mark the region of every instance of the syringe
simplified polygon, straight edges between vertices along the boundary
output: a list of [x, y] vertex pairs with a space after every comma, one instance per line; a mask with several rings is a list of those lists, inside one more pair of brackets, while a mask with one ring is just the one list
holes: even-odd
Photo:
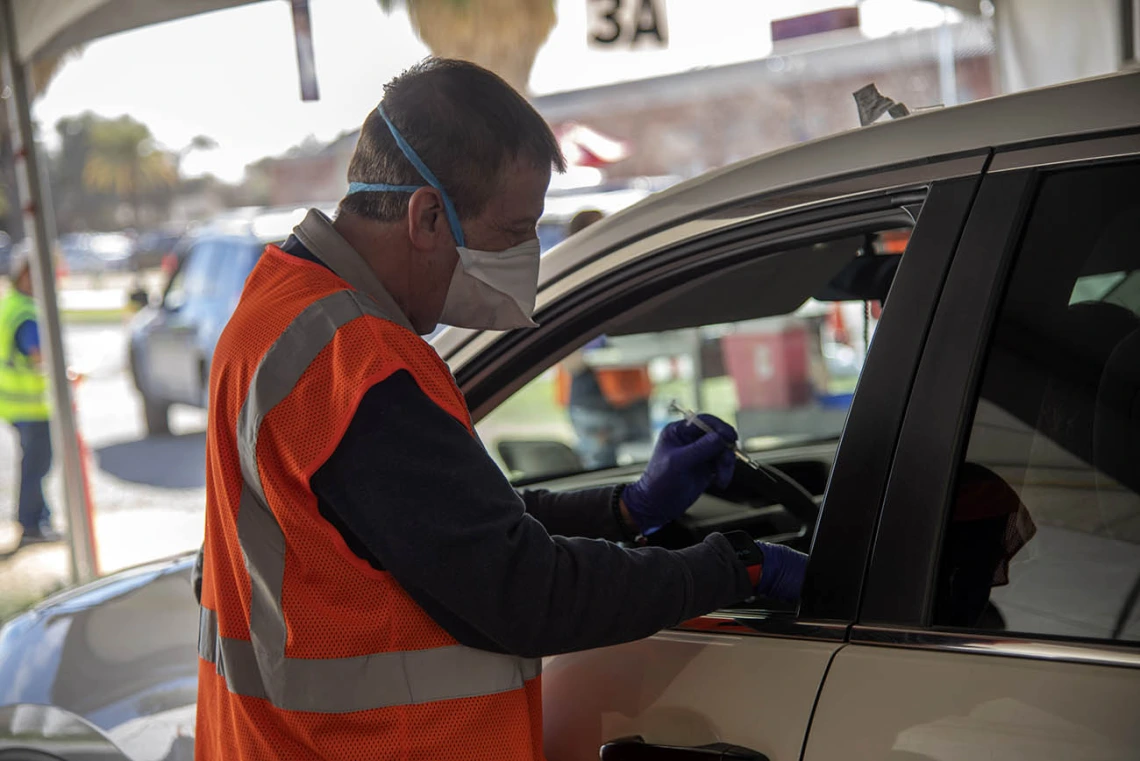
[[[669, 409], [683, 416], [688, 423], [707, 433], [717, 433], [713, 428], [700, 418], [698, 414], [692, 410], [685, 408], [675, 399], [670, 402]], [[731, 448], [736, 459], [753, 469], [762, 472], [770, 478], [772, 477], [736, 443], [731, 443], [725, 440], [725, 446]]]

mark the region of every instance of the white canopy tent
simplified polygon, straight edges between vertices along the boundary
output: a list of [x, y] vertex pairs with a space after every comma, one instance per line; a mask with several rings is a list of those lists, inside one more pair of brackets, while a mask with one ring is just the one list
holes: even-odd
[[[1136, 65], [1140, 41], [1140, 0], [991, 0], [998, 72], [1003, 92], [1011, 92], [1105, 74]], [[975, 16], [981, 12], [982, 0], [940, 0], [941, 4]]]
[[75, 422], [63, 348], [57, 296], [53, 275], [51, 250], [55, 235], [54, 212], [32, 136], [30, 63], [39, 56], [60, 53], [83, 42], [135, 28], [253, 2], [259, 0], [0, 0], [0, 45], [3, 49], [4, 79], [10, 90], [8, 105], [20, 201], [28, 235], [32, 244], [32, 270], [43, 340], [43, 354], [49, 377], [53, 408], [52, 437], [63, 475], [65, 504], [68, 517], [72, 576], [75, 581], [87, 581], [95, 575], [97, 566]]
[[15, 49], [20, 61], [26, 63], [41, 55], [60, 53], [77, 45], [97, 38], [157, 23], [174, 20], [201, 13], [247, 4], [255, 0], [9, 0], [15, 36]]

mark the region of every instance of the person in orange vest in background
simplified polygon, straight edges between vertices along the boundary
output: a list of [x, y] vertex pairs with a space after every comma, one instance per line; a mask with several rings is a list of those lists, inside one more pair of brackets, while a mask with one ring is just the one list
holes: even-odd
[[710, 434], [681, 420], [664, 428], [643, 475], [632, 483], [565, 493], [515, 491], [475, 435], [465, 400], [443, 361], [422, 338], [441, 323], [491, 331], [532, 327], [540, 257], [536, 231], [552, 169], [565, 167], [554, 135], [526, 100], [497, 76], [471, 63], [431, 58], [393, 79], [364, 123], [348, 171], [349, 187], [334, 221], [313, 209], [281, 246], [266, 247], [218, 343], [211, 370], [207, 454], [206, 523], [201, 582], [196, 757], [200, 760], [542, 760], [541, 657], [630, 641], [755, 595], [795, 601], [801, 586], [807, 557], [783, 546], [753, 542], [745, 532], [715, 534], [681, 551], [638, 545], [644, 535], [679, 517], [710, 484], [726, 484], [732, 473], [734, 429], [709, 415]]
[[[577, 451], [584, 467], [592, 470], [618, 465], [618, 451], [621, 444], [651, 440], [650, 403], [653, 386], [648, 371], [644, 366], [599, 368], [590, 367], [586, 361], [586, 353], [606, 346], [606, 340], [604, 336], [594, 339], [559, 363], [556, 380], [556, 399], [558, 404], [566, 408], [577, 439]], [[587, 210], [575, 214], [568, 226], [568, 235], [572, 235], [603, 218], [601, 211]]]

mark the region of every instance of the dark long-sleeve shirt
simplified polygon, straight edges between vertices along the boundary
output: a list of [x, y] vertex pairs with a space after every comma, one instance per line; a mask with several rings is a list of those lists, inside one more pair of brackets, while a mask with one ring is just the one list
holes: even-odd
[[[611, 507], [611, 488], [559, 493], [539, 490], [516, 493], [479, 441], [461, 424], [432, 402], [404, 370], [368, 389], [337, 448], [310, 480], [322, 515], [338, 529], [354, 553], [392, 574], [425, 611], [463, 645], [535, 657], [630, 641], [745, 598], [752, 593], [747, 572], [728, 541], [718, 534], [680, 552], [650, 547], [626, 549], [608, 540], [622, 536]], [[303, 258], [316, 259], [292, 237], [283, 248]]]

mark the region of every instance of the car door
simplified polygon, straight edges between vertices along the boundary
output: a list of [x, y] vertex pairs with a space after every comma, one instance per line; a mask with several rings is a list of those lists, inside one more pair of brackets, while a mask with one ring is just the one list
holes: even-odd
[[217, 279], [224, 261], [227, 247], [225, 239], [204, 238], [193, 245], [165, 291], [159, 313], [149, 333], [148, 374], [159, 396], [166, 401], [191, 404], [201, 404], [200, 381], [202, 354], [199, 339], [204, 326], [214, 319], [211, 309], [217, 288]]
[[[638, 642], [547, 659], [543, 676], [546, 752], [551, 761], [597, 758], [601, 744], [635, 734], [649, 744], [694, 747], [722, 741], [751, 749], [774, 760], [798, 759], [820, 684], [854, 617], [873, 527], [922, 339], [985, 158], [981, 155], [801, 189], [785, 201], [769, 197], [763, 205], [784, 213], [717, 212], [721, 233], [646, 254], [620, 250], [543, 291], [537, 330], [474, 339], [478, 359], [462, 364], [457, 374], [475, 416], [480, 438], [518, 485], [560, 489], [624, 482], [636, 478], [649, 446], [629, 448], [599, 471], [581, 468], [582, 434], [557, 400], [557, 362], [581, 349], [601, 368], [642, 367], [653, 382], [645, 426], [651, 432], [665, 422], [665, 404], [672, 396], [725, 417], [740, 427], [746, 447], [823, 502], [818, 522], [772, 500], [740, 467], [728, 490], [703, 496], [682, 525], [661, 530], [651, 541], [677, 548], [713, 530], [739, 529], [812, 552], [803, 599], [798, 610], [758, 601], [715, 613]], [[908, 242], [880, 319], [874, 304], [842, 297], [853, 263], [865, 255], [882, 264], [892, 240]], [[829, 386], [841, 372], [820, 367], [827, 342], [854, 347], [863, 374], [852, 398], [853, 377]], [[781, 357], [777, 364], [756, 360], [764, 352]], [[834, 312], [847, 315], [848, 325], [840, 332]], [[500, 342], [493, 350], [478, 344], [482, 339]], [[588, 347], [601, 335], [606, 346]]]
[[885, 499], [858, 623], [828, 671], [806, 747], [805, 759], [1134, 759], [1140, 748], [1140, 481], [1140, 421], [1135, 403], [1140, 390], [1140, 134], [1134, 133], [996, 153], [953, 262], [916, 378]]

